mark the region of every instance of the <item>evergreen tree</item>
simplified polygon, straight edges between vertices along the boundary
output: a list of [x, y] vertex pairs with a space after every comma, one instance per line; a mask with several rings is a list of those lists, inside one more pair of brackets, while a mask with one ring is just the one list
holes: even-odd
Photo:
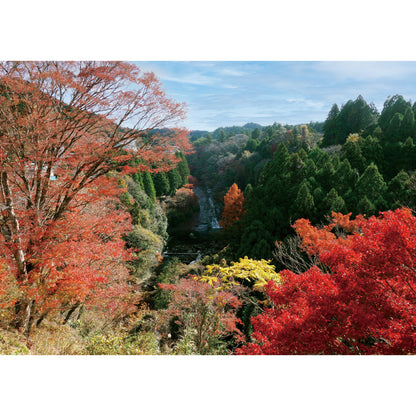
[[317, 169], [316, 170], [316, 166], [314, 162], [311, 158], [308, 157], [305, 162], [305, 170], [306, 176], [309, 180], [313, 177], [315, 177]]
[[284, 168], [289, 159], [289, 153], [284, 143], [280, 143], [274, 152], [272, 160], [265, 165], [259, 179], [259, 183], [262, 184], [266, 183], [269, 178], [274, 175], [280, 176], [283, 174]]
[[177, 168], [181, 177], [181, 185], [187, 184], [188, 180], [188, 176], [190, 175], [190, 171], [187, 160], [185, 156], [181, 151], [178, 155], [182, 160], [178, 163]]
[[376, 208], [374, 204], [366, 197], [368, 196], [363, 196], [360, 200], [357, 206], [357, 209], [358, 213], [363, 214], [367, 216], [375, 215], [378, 213]]
[[386, 199], [392, 210], [403, 206], [407, 206], [411, 205], [412, 193], [410, 187], [410, 176], [404, 171], [402, 170], [389, 182], [387, 190], [387, 195]]
[[350, 133], [364, 133], [369, 134], [374, 130], [377, 124], [378, 114], [374, 104], [368, 105], [360, 94], [355, 101], [350, 100], [345, 104], [334, 118], [334, 114], [336, 114], [336, 108], [333, 106], [327, 120], [329, 122], [329, 126], [324, 124], [324, 139], [322, 145], [327, 146], [335, 144], [343, 144]]
[[310, 192], [309, 188], [307, 184], [307, 181], [303, 181], [298, 191], [293, 207], [293, 211], [295, 214], [296, 218], [311, 218], [314, 214], [314, 207], [315, 209], [314, 199]]
[[411, 108], [411, 104], [404, 100], [403, 96], [399, 95], [395, 95], [392, 97], [387, 99], [384, 104], [383, 109], [380, 116], [378, 121], [379, 125], [384, 133], [386, 132], [390, 125], [392, 119], [396, 113], [400, 114], [403, 116], [408, 108]]
[[361, 199], [366, 196], [373, 204], [377, 204], [377, 201], [380, 201], [380, 198], [383, 198], [387, 187], [385, 182], [376, 165], [371, 163], [357, 181], [356, 190], [358, 198]]
[[166, 172], [160, 172], [153, 175], [153, 179], [154, 185], [156, 192], [157, 197], [168, 195], [170, 194], [170, 187], [169, 180], [167, 176]]
[[151, 200], [155, 200], [156, 198], [156, 193], [154, 184], [152, 178], [151, 174], [149, 172], [145, 172], [142, 174], [143, 186], [144, 190]]
[[248, 182], [247, 186], [246, 186], [243, 194], [245, 199], [247, 200], [250, 196], [253, 190], [253, 187], [250, 182], [249, 184]]
[[255, 141], [260, 138], [261, 133], [259, 128], [255, 128], [252, 132], [251, 135], [251, 139], [255, 140]]
[[378, 166], [382, 163], [383, 153], [382, 147], [378, 138], [377, 137], [367, 136], [366, 138], [360, 137], [359, 141], [359, 145], [366, 165], [370, 164], [372, 162]]
[[360, 173], [364, 171], [365, 165], [365, 160], [362, 154], [362, 151], [358, 141], [348, 140], [343, 146], [341, 150], [341, 157], [343, 160], [346, 159], [348, 160], [352, 168], [357, 170]]
[[399, 142], [401, 138], [402, 126], [402, 122], [404, 118], [404, 116], [400, 113], [395, 113], [391, 120], [390, 121], [385, 131], [385, 135], [384, 136], [386, 140], [386, 141], [395, 142]]
[[413, 137], [414, 133], [415, 123], [415, 117], [412, 108], [409, 106], [406, 110], [403, 117], [400, 128], [400, 137], [403, 141], [404, 140], [409, 137]]
[[256, 149], [258, 144], [256, 140], [251, 138], [251, 139], [248, 140], [246, 145], [245, 148], [247, 151], [254, 152]]
[[174, 195], [177, 189], [181, 187], [182, 183], [182, 181], [181, 177], [177, 168], [174, 168], [167, 172], [167, 177], [169, 181], [169, 191], [170, 195]]
[[408, 137], [402, 146], [401, 157], [402, 155], [401, 162], [398, 167], [399, 169], [403, 169], [408, 171], [412, 171], [415, 170], [416, 166], [416, 147], [412, 138]]
[[332, 188], [325, 198], [324, 202], [327, 212], [329, 215], [332, 211], [337, 212], [346, 213], [346, 207], [345, 202], [342, 197], [339, 196], [337, 192], [334, 188]]
[[144, 189], [143, 177], [143, 173], [139, 172], [136, 172], [132, 174], [132, 176], [133, 180], [139, 185], [141, 189]]
[[289, 156], [289, 158], [284, 167], [283, 172], [289, 176], [289, 180], [291, 185], [300, 184], [305, 177], [306, 179], [306, 171], [304, 163], [297, 153], [294, 153]]
[[225, 142], [226, 138], [226, 134], [224, 130], [224, 129], [221, 128], [219, 131], [218, 136], [218, 141], [221, 143]]
[[335, 187], [339, 194], [343, 195], [350, 189], [354, 188], [355, 184], [358, 179], [358, 174], [351, 166], [349, 161], [346, 157], [339, 165], [334, 174], [334, 176], [336, 179], [335, 183]]
[[316, 178], [322, 187], [322, 189], [326, 192], [328, 192], [331, 188], [333, 186], [333, 182], [336, 180], [335, 176], [335, 172], [334, 168], [330, 159], [328, 159], [324, 165], [316, 172]]

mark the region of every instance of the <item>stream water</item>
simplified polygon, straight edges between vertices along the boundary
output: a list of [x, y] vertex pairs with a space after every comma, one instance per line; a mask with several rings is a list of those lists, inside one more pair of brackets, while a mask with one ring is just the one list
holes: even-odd
[[179, 227], [173, 229], [167, 229], [170, 236], [164, 254], [165, 257], [177, 257], [182, 261], [186, 263], [200, 260], [205, 255], [215, 252], [218, 248], [218, 239], [221, 227], [218, 222], [219, 213], [213, 201], [212, 192], [208, 189], [200, 187], [194, 187], [193, 190], [198, 199], [200, 210], [191, 218]]
[[200, 206], [200, 210], [198, 216], [197, 224], [194, 228], [195, 231], [201, 232], [219, 229], [218, 216], [217, 210], [213, 202], [211, 190], [199, 187], [194, 187], [193, 191], [197, 197]]

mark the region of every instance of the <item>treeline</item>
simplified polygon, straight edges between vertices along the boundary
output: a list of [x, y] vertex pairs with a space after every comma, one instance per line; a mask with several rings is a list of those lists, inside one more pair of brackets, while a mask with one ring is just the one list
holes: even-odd
[[188, 177], [190, 173], [187, 161], [183, 153], [179, 151], [176, 156], [182, 160], [176, 165], [177, 166], [166, 172], [162, 171], [157, 173], [143, 172], [137, 172], [132, 174], [132, 178], [140, 186], [153, 201], [157, 197], [171, 195], [171, 196], [175, 194], [176, 190], [188, 182]]
[[349, 134], [354, 133], [358, 133], [364, 136], [371, 135], [375, 136], [382, 140], [386, 140], [392, 142], [403, 142], [409, 137], [415, 137], [416, 131], [415, 119], [416, 107], [416, 102], [412, 105], [410, 101], [406, 101], [401, 95], [395, 95], [387, 99], [384, 104], [381, 114], [379, 114], [373, 103], [368, 104], [360, 94], [355, 101], [350, 100], [339, 108], [337, 104], [333, 105], [323, 126], [324, 136], [322, 144], [323, 147], [344, 143]]
[[322, 129], [322, 123], [311, 123], [307, 125], [289, 126], [275, 123], [270, 126], [260, 128], [256, 127], [246, 134], [233, 134], [227, 135], [226, 128], [217, 130], [212, 134], [208, 134], [193, 141], [194, 153], [187, 157], [192, 174], [202, 183], [212, 190], [217, 203], [222, 204], [224, 196], [230, 187], [235, 182], [243, 191], [248, 184], [256, 184], [266, 163], [270, 160], [279, 143], [285, 143], [291, 153], [301, 149], [308, 150], [316, 146], [323, 136], [315, 129]]
[[247, 214], [243, 220], [238, 255], [250, 255], [255, 258], [271, 258], [276, 241], [283, 240], [293, 233], [291, 226], [297, 218], [308, 218], [315, 224], [325, 223], [325, 219], [333, 211], [343, 213], [362, 214], [370, 216], [384, 210], [395, 209], [401, 206], [416, 208], [416, 180], [415, 175], [416, 159], [414, 110], [416, 106], [397, 95], [385, 101], [383, 112], [379, 116], [374, 107], [366, 104], [361, 96], [354, 101], [348, 101], [337, 114], [335, 105], [331, 110], [323, 127], [325, 133], [320, 147], [316, 147], [307, 151], [303, 148], [292, 153], [283, 142], [274, 153], [273, 158], [264, 168], [258, 182], [245, 194]]
[[397, 208], [401, 206], [416, 207], [415, 195], [416, 181], [414, 172], [416, 168], [416, 129], [415, 116], [416, 106], [398, 94], [387, 99], [380, 114], [373, 104], [368, 104], [361, 95], [355, 100], [350, 100], [340, 108], [334, 103], [325, 122], [294, 126], [283, 126], [279, 124], [260, 128], [256, 127], [248, 134], [227, 135], [224, 129], [216, 129], [217, 140], [209, 134], [194, 141], [195, 152], [188, 156], [191, 172], [202, 183], [212, 190], [218, 205], [222, 205], [226, 193], [234, 183], [244, 192], [246, 214], [230, 236], [236, 245], [232, 251], [237, 258], [246, 255], [256, 258], [271, 258], [277, 241], [284, 240], [294, 233], [291, 226], [297, 218], [307, 218], [316, 224], [324, 223], [331, 211], [345, 213], [375, 215], [380, 211]]

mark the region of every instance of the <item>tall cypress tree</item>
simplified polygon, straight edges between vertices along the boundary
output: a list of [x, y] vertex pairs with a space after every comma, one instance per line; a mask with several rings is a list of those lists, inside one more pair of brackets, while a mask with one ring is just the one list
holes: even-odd
[[415, 120], [414, 114], [412, 108], [409, 106], [406, 110], [404, 114], [402, 122], [400, 128], [400, 137], [402, 141], [406, 140], [409, 137], [413, 137], [414, 134]]
[[181, 151], [178, 155], [182, 160], [178, 163], [177, 168], [181, 177], [181, 185], [183, 185], [187, 183], [188, 179], [187, 179], [190, 174], [190, 172], [186, 157], [185, 156]]
[[169, 191], [170, 195], [174, 195], [177, 189], [181, 187], [182, 183], [181, 177], [177, 168], [174, 168], [167, 172], [167, 177], [169, 181]]
[[156, 193], [154, 185], [151, 174], [148, 172], [144, 172], [142, 176], [143, 182], [143, 186], [146, 193], [152, 201], [156, 199]]
[[343, 146], [341, 152], [341, 156], [342, 160], [347, 159], [353, 169], [357, 169], [358, 172], [361, 173], [363, 172], [365, 166], [365, 162], [360, 145], [357, 141], [348, 140]]
[[391, 120], [390, 121], [385, 131], [385, 135], [384, 136], [387, 141], [394, 142], [399, 142], [401, 138], [402, 126], [402, 124], [404, 117], [401, 113], [395, 113]]
[[167, 176], [166, 172], [160, 172], [153, 175], [153, 181], [156, 192], [157, 197], [169, 195], [170, 191], [170, 187], [169, 180]]
[[385, 195], [385, 192], [387, 188], [386, 184], [376, 165], [371, 163], [365, 170], [358, 180], [356, 187], [356, 192], [359, 199], [365, 197], [379, 209], [381, 209], [381, 204]]
[[143, 177], [143, 173], [139, 172], [136, 172], [132, 174], [132, 176], [133, 180], [139, 185], [141, 189], [144, 189]]
[[315, 206], [314, 199], [311, 193], [307, 184], [307, 181], [303, 181], [299, 188], [293, 207], [293, 211], [295, 214], [296, 218], [310, 218], [314, 216], [314, 210]]
[[397, 112], [403, 116], [408, 108], [411, 108], [411, 103], [404, 100], [403, 96], [399, 95], [394, 95], [393, 97], [389, 97], [385, 102], [380, 116], [378, 122], [379, 125], [383, 131], [385, 133], [389, 127], [390, 123], [392, 119]]
[[324, 137], [322, 142], [322, 146], [329, 146], [337, 143], [338, 129], [338, 122], [337, 122], [340, 111], [338, 106], [335, 102], [331, 108], [329, 112], [326, 120], [323, 125]]

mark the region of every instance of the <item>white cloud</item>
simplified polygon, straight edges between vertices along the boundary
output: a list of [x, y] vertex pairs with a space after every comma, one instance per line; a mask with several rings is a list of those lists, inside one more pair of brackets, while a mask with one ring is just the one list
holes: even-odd
[[246, 72], [245, 72], [231, 68], [222, 68], [217, 71], [222, 75], [236, 77], [240, 77], [246, 75]]
[[346, 79], [353, 79], [359, 81], [364, 81], [380, 79], [401, 79], [415, 73], [416, 67], [416, 62], [388, 62], [366, 61], [362, 62], [352, 61], [348, 61], [344, 62], [316, 62], [316, 69], [329, 74], [338, 78]]

